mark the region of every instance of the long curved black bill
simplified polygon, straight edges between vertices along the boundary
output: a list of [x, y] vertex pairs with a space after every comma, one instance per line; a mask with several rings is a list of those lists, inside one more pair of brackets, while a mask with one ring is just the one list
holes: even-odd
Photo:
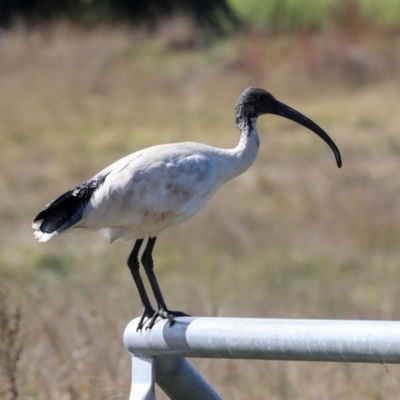
[[269, 108], [268, 113], [278, 115], [291, 120], [298, 123], [311, 130], [315, 133], [327, 143], [332, 150], [335, 156], [338, 168], [342, 167], [342, 162], [340, 152], [337, 146], [325, 131], [315, 123], [311, 120], [302, 114], [290, 107], [279, 101], [275, 99], [276, 103]]

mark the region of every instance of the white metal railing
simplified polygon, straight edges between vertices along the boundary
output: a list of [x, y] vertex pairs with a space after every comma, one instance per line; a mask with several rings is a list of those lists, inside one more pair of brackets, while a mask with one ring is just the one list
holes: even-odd
[[325, 361], [379, 363], [400, 363], [400, 322], [379, 321], [270, 319], [181, 317], [176, 319], [174, 325], [170, 327], [168, 321], [159, 320], [150, 331], [136, 332], [139, 319], [135, 319], [128, 324], [124, 334], [124, 344], [133, 357], [132, 382], [130, 400], [155, 400], [154, 386], [156, 382], [172, 400], [222, 399], [185, 357], [282, 360]]

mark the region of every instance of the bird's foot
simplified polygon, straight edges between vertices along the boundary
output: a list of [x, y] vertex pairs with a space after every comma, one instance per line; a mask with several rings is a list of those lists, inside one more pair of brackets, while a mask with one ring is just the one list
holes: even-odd
[[144, 308], [136, 330], [138, 333], [138, 331], [142, 331], [144, 324], [145, 317], [146, 318], [153, 318], [155, 314], [156, 316], [156, 311], [152, 308]]
[[178, 317], [191, 316], [189, 315], [179, 311], [174, 311], [166, 309], [161, 308], [156, 311], [152, 317], [146, 328], [146, 330], [151, 330], [159, 316], [162, 319], [168, 319], [169, 323], [169, 327], [173, 325], [175, 321], [174, 320], [175, 317]]

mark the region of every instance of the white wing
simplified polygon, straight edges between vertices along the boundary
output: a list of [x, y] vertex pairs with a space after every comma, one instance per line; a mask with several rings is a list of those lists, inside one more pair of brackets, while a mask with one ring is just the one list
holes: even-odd
[[137, 152], [118, 161], [95, 176], [102, 176], [107, 175], [103, 184], [94, 194], [88, 206], [83, 219], [77, 226], [82, 226], [93, 229], [110, 228], [115, 231], [110, 235], [112, 239], [123, 237], [128, 239], [157, 233], [167, 227], [182, 222], [196, 213], [206, 204], [223, 182], [219, 179], [218, 162], [218, 152], [211, 147], [195, 143], [183, 143], [179, 144], [156, 146]]

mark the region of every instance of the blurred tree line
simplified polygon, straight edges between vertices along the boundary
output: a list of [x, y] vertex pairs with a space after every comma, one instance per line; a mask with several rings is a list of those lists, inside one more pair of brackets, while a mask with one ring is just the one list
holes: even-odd
[[239, 20], [228, 4], [226, 0], [56, 0], [0, 0], [0, 26], [4, 28], [9, 27], [17, 21], [21, 21], [27, 25], [32, 26], [39, 23], [56, 19], [64, 19], [87, 26], [91, 26], [100, 23], [113, 23], [122, 21], [134, 24], [144, 24], [152, 30], [160, 19], [169, 17], [177, 13], [186, 15], [195, 21], [199, 26], [221, 32], [230, 26], [239, 24]]

